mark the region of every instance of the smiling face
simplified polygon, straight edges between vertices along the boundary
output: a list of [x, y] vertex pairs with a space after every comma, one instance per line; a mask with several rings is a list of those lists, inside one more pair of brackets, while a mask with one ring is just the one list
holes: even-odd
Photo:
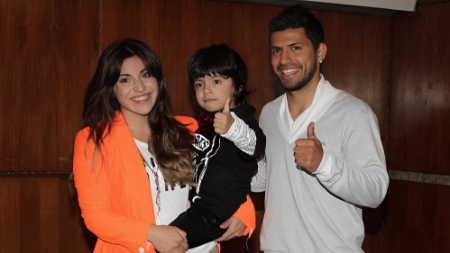
[[199, 105], [204, 109], [209, 112], [215, 112], [223, 110], [227, 99], [230, 98], [231, 103], [230, 108], [234, 108], [234, 102], [233, 98], [234, 88], [233, 83], [231, 78], [225, 78], [219, 75], [209, 75], [195, 80], [194, 85], [196, 99]]
[[158, 97], [158, 83], [156, 78], [150, 76], [143, 63], [139, 57], [134, 56], [124, 60], [121, 69], [119, 78], [117, 82], [113, 87], [113, 91], [120, 105], [121, 111], [125, 118], [126, 119], [133, 117], [142, 117], [140, 116], [148, 117], [148, 115], [152, 109]]
[[271, 33], [271, 61], [274, 73], [276, 73], [285, 89], [289, 91], [296, 91], [313, 82], [317, 84], [320, 79], [318, 66], [320, 61], [325, 58], [326, 48], [325, 44], [321, 43], [316, 53], [310, 40], [305, 35], [304, 28], [297, 28], [295, 29], [287, 29], [283, 31], [275, 32]]

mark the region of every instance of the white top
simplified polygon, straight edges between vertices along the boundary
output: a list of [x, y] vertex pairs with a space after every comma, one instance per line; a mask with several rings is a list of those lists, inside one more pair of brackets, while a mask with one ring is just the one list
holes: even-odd
[[[294, 121], [290, 116], [285, 94], [264, 106], [260, 118], [260, 124], [266, 136], [266, 158], [259, 163], [258, 173], [252, 181], [252, 191], [265, 191], [265, 213], [261, 230], [261, 250], [269, 252], [363, 252], [361, 248], [364, 236], [361, 206], [376, 207], [383, 201], [389, 184], [383, 148], [375, 115], [367, 104], [345, 92], [334, 88], [322, 76], [311, 106]], [[307, 138], [307, 127], [310, 122], [315, 122], [315, 134], [322, 144], [324, 156], [316, 174], [307, 173], [296, 165], [293, 153], [296, 139]]]
[[[173, 189], [170, 185], [166, 185], [162, 174], [158, 167], [156, 160], [150, 152], [148, 148], [148, 143], [147, 143], [134, 139], [137, 146], [142, 156], [146, 161], [148, 165], [152, 167], [145, 166], [149, 179], [155, 216], [156, 225], [167, 225], [175, 219], [180, 214], [188, 209], [190, 205], [188, 200], [189, 186], [181, 186], [177, 184]], [[189, 253], [206, 253], [213, 249], [217, 243], [213, 241], [186, 251]], [[158, 213], [158, 205], [156, 201], [157, 190], [154, 173], [151, 170], [155, 171], [158, 176], [159, 184], [161, 188], [160, 197], [160, 209]]]

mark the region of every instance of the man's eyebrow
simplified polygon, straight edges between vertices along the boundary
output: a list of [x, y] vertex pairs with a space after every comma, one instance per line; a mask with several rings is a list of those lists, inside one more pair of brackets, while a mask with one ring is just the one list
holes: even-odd
[[297, 45], [305, 45], [303, 43], [299, 42], [296, 42], [292, 43], [288, 45], [289, 47]]
[[[289, 47], [291, 47], [297, 45], [304, 45], [304, 43], [298, 42], [293, 42], [293, 43], [286, 45]], [[271, 48], [275, 48], [278, 49], [282, 47], [278, 46], [271, 46]]]

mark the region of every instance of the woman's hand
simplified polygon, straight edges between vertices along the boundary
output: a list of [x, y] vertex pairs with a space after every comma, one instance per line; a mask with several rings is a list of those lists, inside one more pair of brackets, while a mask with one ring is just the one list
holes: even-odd
[[163, 253], [168, 252], [181, 253], [185, 253], [188, 249], [188, 244], [186, 238], [186, 233], [183, 231], [173, 226], [157, 225], [151, 225], [148, 230], [148, 234], [147, 238], [153, 245], [158, 252]]
[[224, 229], [228, 228], [226, 232], [223, 235], [223, 236], [215, 240], [217, 242], [227, 241], [228, 240], [237, 237], [242, 236], [246, 228], [246, 225], [239, 219], [233, 216], [220, 225], [221, 228]]

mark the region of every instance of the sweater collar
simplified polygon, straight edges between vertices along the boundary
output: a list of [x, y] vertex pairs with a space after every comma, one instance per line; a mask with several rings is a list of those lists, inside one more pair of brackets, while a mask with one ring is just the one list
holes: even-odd
[[283, 95], [278, 112], [278, 125], [285, 139], [289, 143], [293, 143], [300, 138], [306, 138], [306, 131], [310, 122], [317, 122], [335, 100], [339, 92], [339, 90], [335, 88], [326, 80], [321, 73], [321, 78], [317, 87], [313, 101], [309, 108], [299, 115], [295, 121], [291, 118], [289, 111], [286, 94]]

